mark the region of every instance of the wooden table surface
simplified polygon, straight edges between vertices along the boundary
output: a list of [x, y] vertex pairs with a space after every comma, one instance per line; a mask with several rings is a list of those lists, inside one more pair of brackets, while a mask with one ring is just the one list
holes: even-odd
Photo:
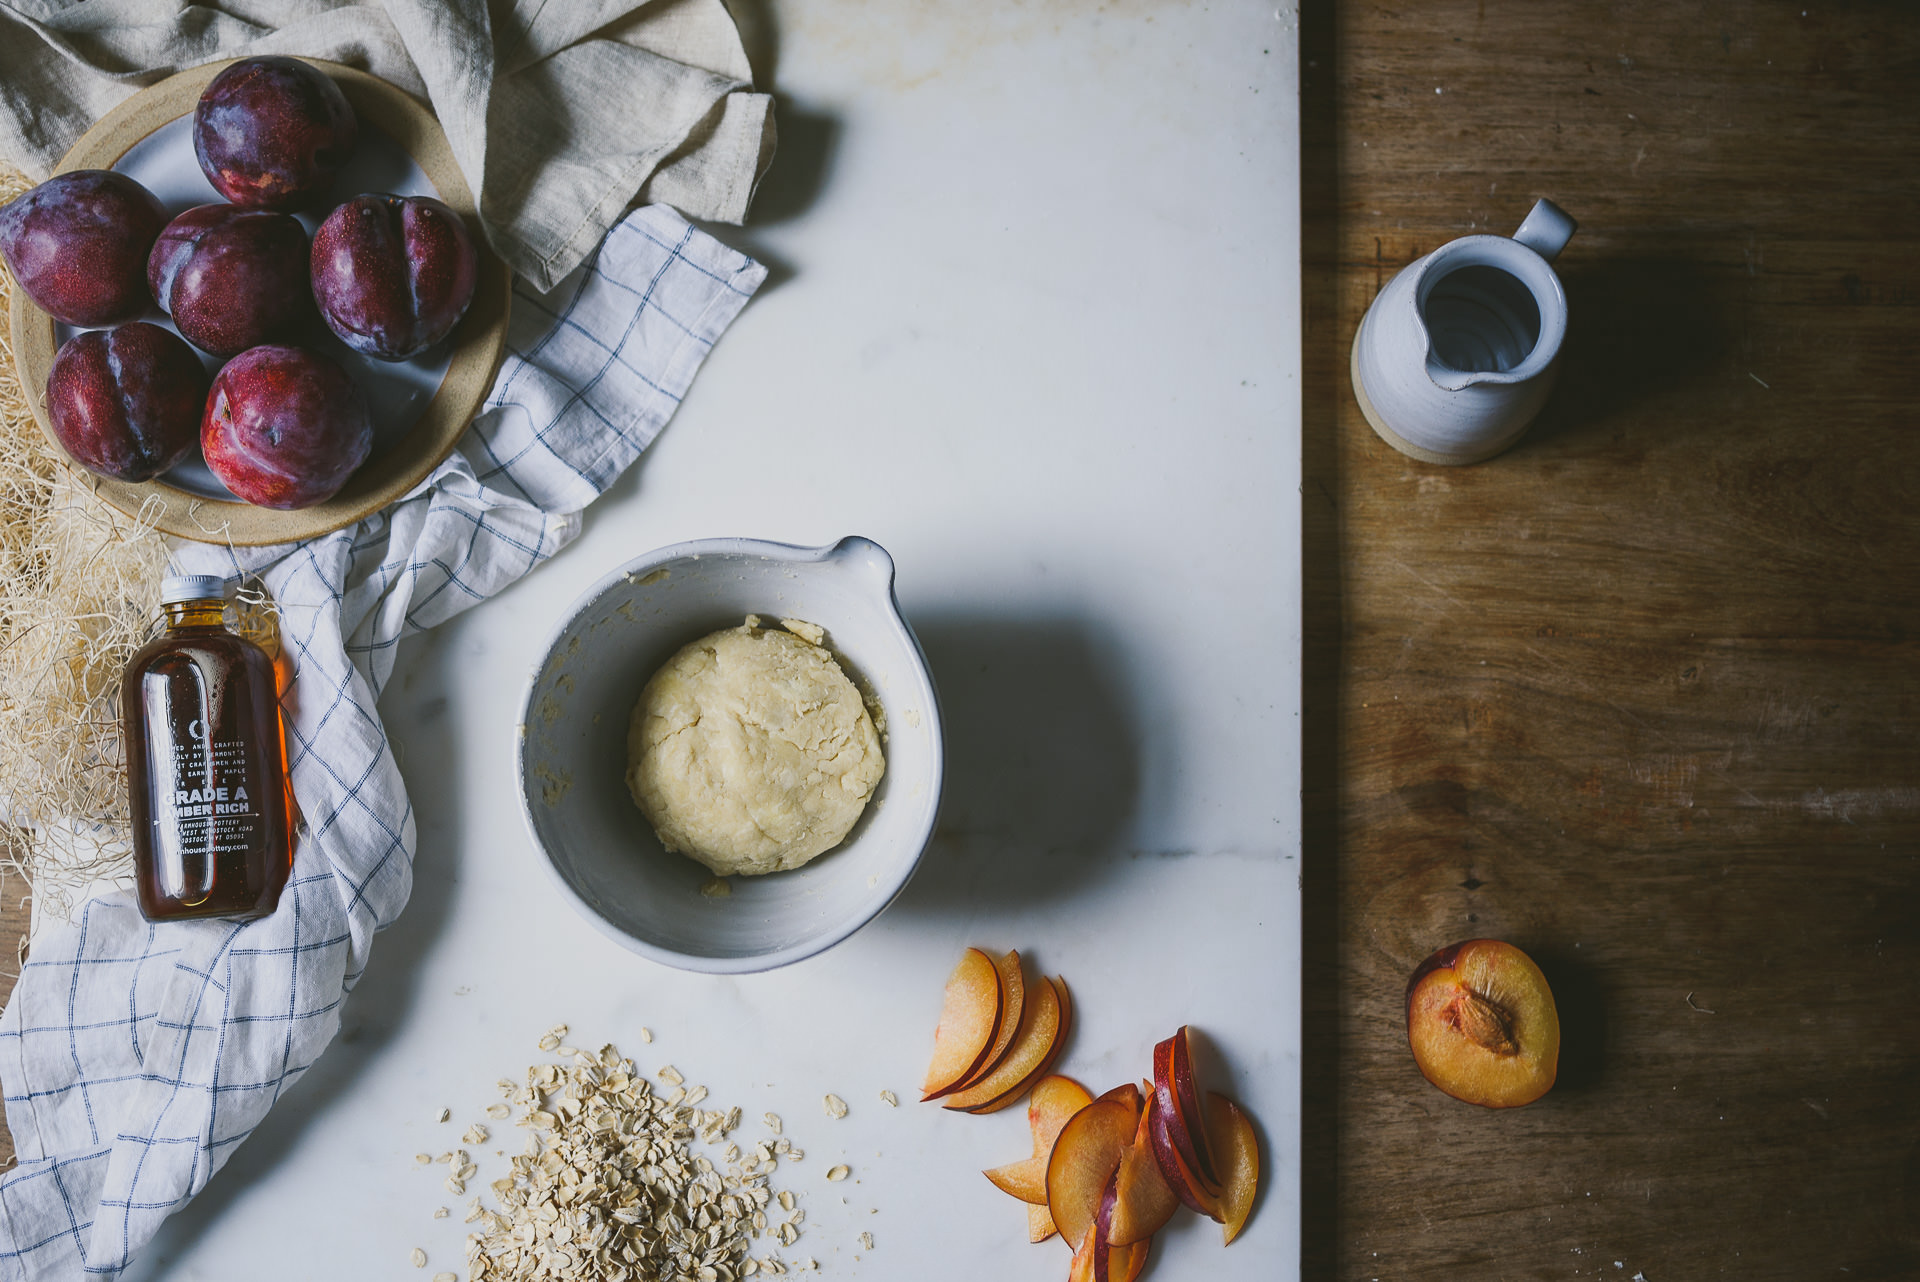
[[[1920, 1269], [1920, 409], [1920, 5], [1881, 3], [1541, 3], [1537, 0], [1423, 0], [1395, 5], [1310, 3], [1303, 17], [1307, 212], [1308, 899], [1307, 1276], [1349, 1279], [1912, 1279]], [[1400, 456], [1371, 434], [1350, 395], [1347, 350], [1364, 308], [1397, 269], [1457, 235], [1512, 231], [1537, 196], [1551, 196], [1583, 224], [1559, 262], [1573, 313], [1561, 381], [1543, 418], [1510, 454], [1474, 468], [1433, 467]], [[1454, 1102], [1422, 1081], [1406, 1048], [1402, 995], [1409, 970], [1436, 945], [1499, 936], [1532, 952], [1553, 979], [1566, 1035], [1558, 1086], [1534, 1107], [1494, 1112]]]
[[[1424, 0], [1395, 7], [1310, 0], [1303, 15], [1307, 292], [1308, 840], [1306, 1276], [1348, 1279], [1890, 1279], [1920, 1276], [1920, 476], [1913, 441], [1920, 395], [1920, 8], [1908, 3], [1541, 3], [1537, 0]], [[1538, 195], [1552, 196], [1583, 222], [1560, 263], [1574, 314], [1561, 383], [1543, 419], [1508, 456], [1468, 469], [1405, 460], [1369, 432], [1347, 387], [1347, 345], [1368, 302], [1392, 272], [1451, 237], [1514, 227]], [[1498, 1113], [1456, 1103], [1423, 1082], [1406, 1051], [1402, 1005], [1406, 973], [1433, 946], [1482, 934], [1516, 941], [1548, 968], [1566, 1027], [1560, 1084], [1536, 1106]], [[15, 938], [25, 915], [9, 894], [0, 927]]]

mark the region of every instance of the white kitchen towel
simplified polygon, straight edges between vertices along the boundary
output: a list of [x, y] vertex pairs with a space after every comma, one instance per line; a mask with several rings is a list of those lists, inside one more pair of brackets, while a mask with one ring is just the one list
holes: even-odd
[[544, 290], [580, 263], [635, 198], [673, 205], [693, 217], [739, 223], [773, 152], [772, 97], [752, 92], [752, 73], [740, 35], [722, 0], [118, 0], [0, 0], [0, 156], [37, 180], [45, 178], [83, 131], [123, 98], [177, 70], [216, 60], [263, 54], [298, 54], [356, 65], [430, 100], [474, 193], [489, 240], [513, 270]]
[[147, 923], [126, 891], [90, 901], [75, 924], [44, 927], [0, 1021], [0, 1080], [20, 1164], [0, 1178], [0, 1280], [114, 1277], [168, 1216], [196, 1194], [338, 1032], [340, 1005], [367, 967], [372, 935], [397, 917], [410, 895], [415, 823], [403, 782], [375, 707], [400, 639], [486, 599], [557, 551], [577, 533], [580, 511], [636, 459], [670, 417], [714, 342], [764, 280], [765, 268], [699, 231], [668, 207], [648, 206], [617, 223], [593, 259], [544, 297], [521, 285], [513, 300], [508, 356], [480, 414], [449, 457], [405, 499], [359, 524], [302, 544], [239, 550], [184, 543], [175, 556], [183, 573], [258, 574], [271, 589], [295, 673], [283, 699], [292, 782], [302, 818], [292, 875], [275, 914], [262, 920]]

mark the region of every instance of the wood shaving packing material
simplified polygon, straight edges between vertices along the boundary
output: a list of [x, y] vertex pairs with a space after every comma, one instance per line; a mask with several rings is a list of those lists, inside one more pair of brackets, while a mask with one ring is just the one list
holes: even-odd
[[[20, 875], [32, 892], [35, 923], [67, 920], [94, 884], [119, 879], [131, 886], [131, 844], [120, 726], [119, 679], [127, 661], [149, 637], [157, 616], [159, 584], [167, 568], [168, 543], [146, 520], [125, 516], [95, 497], [88, 475], [64, 461], [34, 420], [29, 399], [43, 393], [20, 386], [8, 334], [0, 331], [0, 808], [0, 870]], [[279, 650], [275, 611], [255, 584], [243, 588], [229, 621], [274, 656]], [[0, 162], [0, 205], [32, 188], [29, 179]], [[13, 282], [0, 272], [0, 314], [8, 310]]]
[[[90, 881], [130, 874], [130, 836], [119, 730], [118, 681], [127, 660], [145, 641], [157, 610], [158, 586], [166, 565], [166, 544], [154, 530], [107, 507], [53, 448], [33, 418], [29, 398], [41, 392], [20, 385], [8, 334], [0, 332], [0, 801], [6, 812], [0, 827], [0, 863], [29, 882], [40, 921], [66, 917]], [[9, 166], [0, 163], [0, 204], [26, 192], [33, 184]], [[0, 313], [8, 310], [12, 279], [0, 272]]]
[[[476, 1199], [470, 1219], [481, 1228], [468, 1238], [469, 1282], [732, 1282], [759, 1274], [783, 1275], [788, 1267], [776, 1256], [750, 1257], [750, 1239], [767, 1231], [764, 1209], [774, 1196], [768, 1184], [777, 1159], [762, 1145], [743, 1155], [735, 1145], [723, 1167], [691, 1152], [688, 1144], [702, 1130], [718, 1136], [737, 1112], [707, 1112], [663, 1097], [610, 1045], [595, 1056], [578, 1054], [572, 1067], [533, 1065], [511, 1100], [531, 1134], [527, 1152], [512, 1159], [512, 1174], [491, 1184], [499, 1209], [487, 1209]], [[785, 1246], [800, 1237], [792, 1220], [774, 1232]]]

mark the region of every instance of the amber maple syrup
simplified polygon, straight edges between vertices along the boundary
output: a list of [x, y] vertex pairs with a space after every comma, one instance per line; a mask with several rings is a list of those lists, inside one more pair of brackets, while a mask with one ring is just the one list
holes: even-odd
[[132, 657], [122, 680], [122, 707], [138, 899], [148, 920], [206, 917], [259, 917], [272, 913], [292, 867], [292, 807], [277, 684], [272, 660], [259, 646], [225, 627], [224, 581], [207, 575], [167, 578], [161, 592], [164, 631]]

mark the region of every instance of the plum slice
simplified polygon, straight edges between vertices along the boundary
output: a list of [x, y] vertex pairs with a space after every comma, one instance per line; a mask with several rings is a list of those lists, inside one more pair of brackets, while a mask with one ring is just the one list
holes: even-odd
[[[1033, 1144], [1033, 1154], [1030, 1158], [986, 1171], [987, 1178], [1004, 1191], [1030, 1204], [1044, 1205], [1047, 1200], [1046, 1180], [1051, 1153], [1058, 1136], [1072, 1117], [1093, 1102], [1091, 1095], [1079, 1082], [1061, 1075], [1044, 1077], [1035, 1087], [1028, 1107], [1028, 1118]], [[1053, 1228], [1050, 1216], [1046, 1225], [1050, 1234]]]
[[978, 948], [968, 948], [950, 976], [945, 991], [940, 1019], [936, 1027], [934, 1051], [923, 1087], [923, 1101], [949, 1094], [980, 1065], [990, 1048], [999, 1028], [1003, 991], [1000, 973], [994, 959]]

